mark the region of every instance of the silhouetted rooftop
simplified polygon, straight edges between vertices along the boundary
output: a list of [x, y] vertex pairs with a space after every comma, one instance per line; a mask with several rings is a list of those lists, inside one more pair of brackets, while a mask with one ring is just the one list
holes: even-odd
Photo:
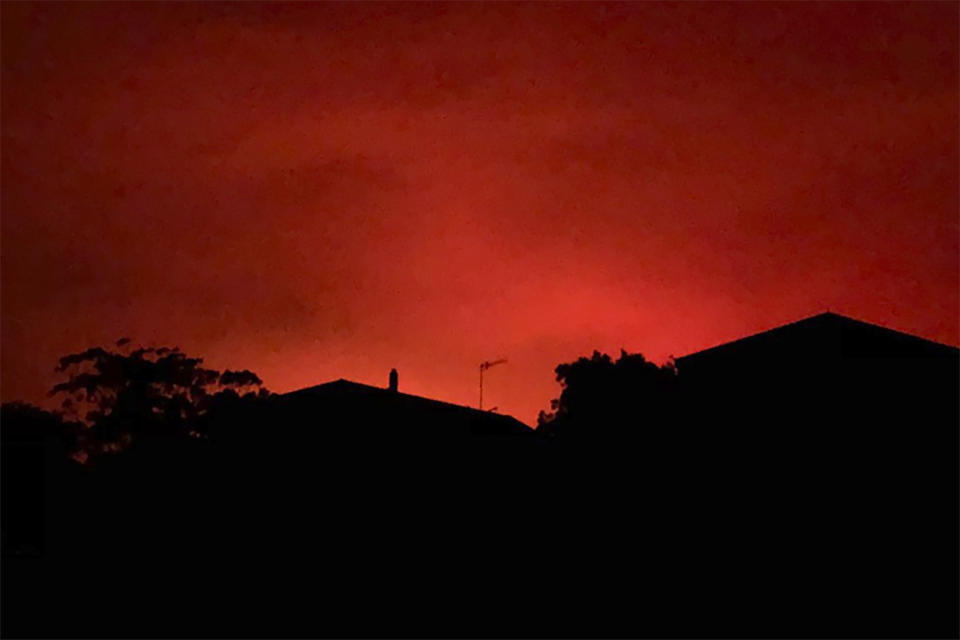
[[827, 312], [677, 358], [678, 367], [695, 362], [708, 359], [757, 355], [777, 356], [787, 352], [821, 355], [831, 354], [836, 356], [865, 357], [879, 356], [890, 357], [904, 356], [923, 357], [956, 357], [960, 352], [959, 348], [833, 313]]
[[314, 397], [321, 404], [337, 402], [355, 403], [367, 407], [374, 405], [381, 409], [402, 413], [404, 417], [429, 416], [467, 424], [477, 430], [488, 432], [511, 433], [533, 432], [532, 428], [511, 416], [473, 408], [355, 382], [344, 379], [339, 379], [331, 382], [297, 390], [281, 395], [285, 399], [305, 401]]

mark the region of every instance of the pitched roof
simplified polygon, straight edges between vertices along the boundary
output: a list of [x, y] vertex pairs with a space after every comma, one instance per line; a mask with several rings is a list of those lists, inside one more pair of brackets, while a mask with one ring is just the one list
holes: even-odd
[[677, 358], [678, 366], [704, 359], [716, 357], [733, 357], [751, 354], [777, 355], [785, 351], [808, 352], [812, 355], [828, 352], [850, 356], [895, 356], [956, 357], [960, 352], [959, 348], [837, 314], [827, 312]]
[[448, 416], [452, 419], [492, 426], [504, 431], [533, 432], [532, 428], [511, 416], [477, 409], [355, 382], [340, 378], [334, 381], [282, 394], [281, 398], [304, 400], [315, 398], [321, 401], [326, 400], [387, 404], [394, 410], [406, 412]]

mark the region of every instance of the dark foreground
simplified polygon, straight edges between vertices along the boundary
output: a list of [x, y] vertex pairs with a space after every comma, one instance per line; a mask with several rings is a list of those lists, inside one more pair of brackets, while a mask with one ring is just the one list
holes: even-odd
[[2, 624], [5, 637], [449, 637], [458, 636], [597, 637], [958, 637], [959, 599], [958, 367], [951, 357], [927, 361], [863, 359], [828, 366], [818, 357], [777, 372], [774, 362], [739, 370], [727, 363], [722, 377], [688, 370], [680, 391], [656, 408], [630, 403], [594, 413], [563, 438], [526, 433], [455, 436], [385, 413], [264, 403], [223, 415], [204, 441], [142, 440], [123, 455], [106, 456], [91, 470], [70, 462], [48, 441], [4, 441], [4, 530], [18, 539], [6, 541], [2, 575]]
[[527, 442], [481, 444], [477, 449], [416, 454], [393, 447], [365, 447], [327, 452], [256, 445], [219, 452], [204, 446], [139, 460], [134, 450], [93, 472], [65, 466], [47, 480], [44, 549], [34, 556], [3, 558], [3, 628], [5, 636], [117, 637], [440, 636], [551, 636], [952, 637], [957, 635], [957, 518], [955, 450], [910, 469], [868, 451], [814, 456], [753, 455], [726, 460], [710, 445], [692, 446], [674, 454], [592, 446], [568, 450], [532, 439]]

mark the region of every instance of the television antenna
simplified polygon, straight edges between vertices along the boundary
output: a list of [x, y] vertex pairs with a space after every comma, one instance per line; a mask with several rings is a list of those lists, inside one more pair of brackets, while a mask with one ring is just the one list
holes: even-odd
[[483, 375], [486, 370], [494, 366], [508, 362], [506, 358], [502, 358], [494, 361], [485, 361], [479, 365], [480, 379], [480, 383], [479, 387], [480, 391], [479, 408], [481, 411], [483, 408]]

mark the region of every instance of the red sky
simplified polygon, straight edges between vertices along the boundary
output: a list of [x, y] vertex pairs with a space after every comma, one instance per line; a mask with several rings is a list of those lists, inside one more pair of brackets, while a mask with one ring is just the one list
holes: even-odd
[[2, 398], [42, 402], [58, 356], [125, 336], [144, 344], [177, 345], [217, 368], [250, 368], [281, 392], [342, 377], [381, 386], [397, 366], [401, 390], [464, 404], [477, 400], [477, 365], [485, 359], [510, 358], [488, 374], [486, 402], [531, 424], [559, 391], [551, 369], [595, 349], [639, 351], [661, 361], [828, 309], [955, 345], [960, 341], [958, 254], [958, 7], [957, 3], [515, 4], [9, 4], [2, 5]]

